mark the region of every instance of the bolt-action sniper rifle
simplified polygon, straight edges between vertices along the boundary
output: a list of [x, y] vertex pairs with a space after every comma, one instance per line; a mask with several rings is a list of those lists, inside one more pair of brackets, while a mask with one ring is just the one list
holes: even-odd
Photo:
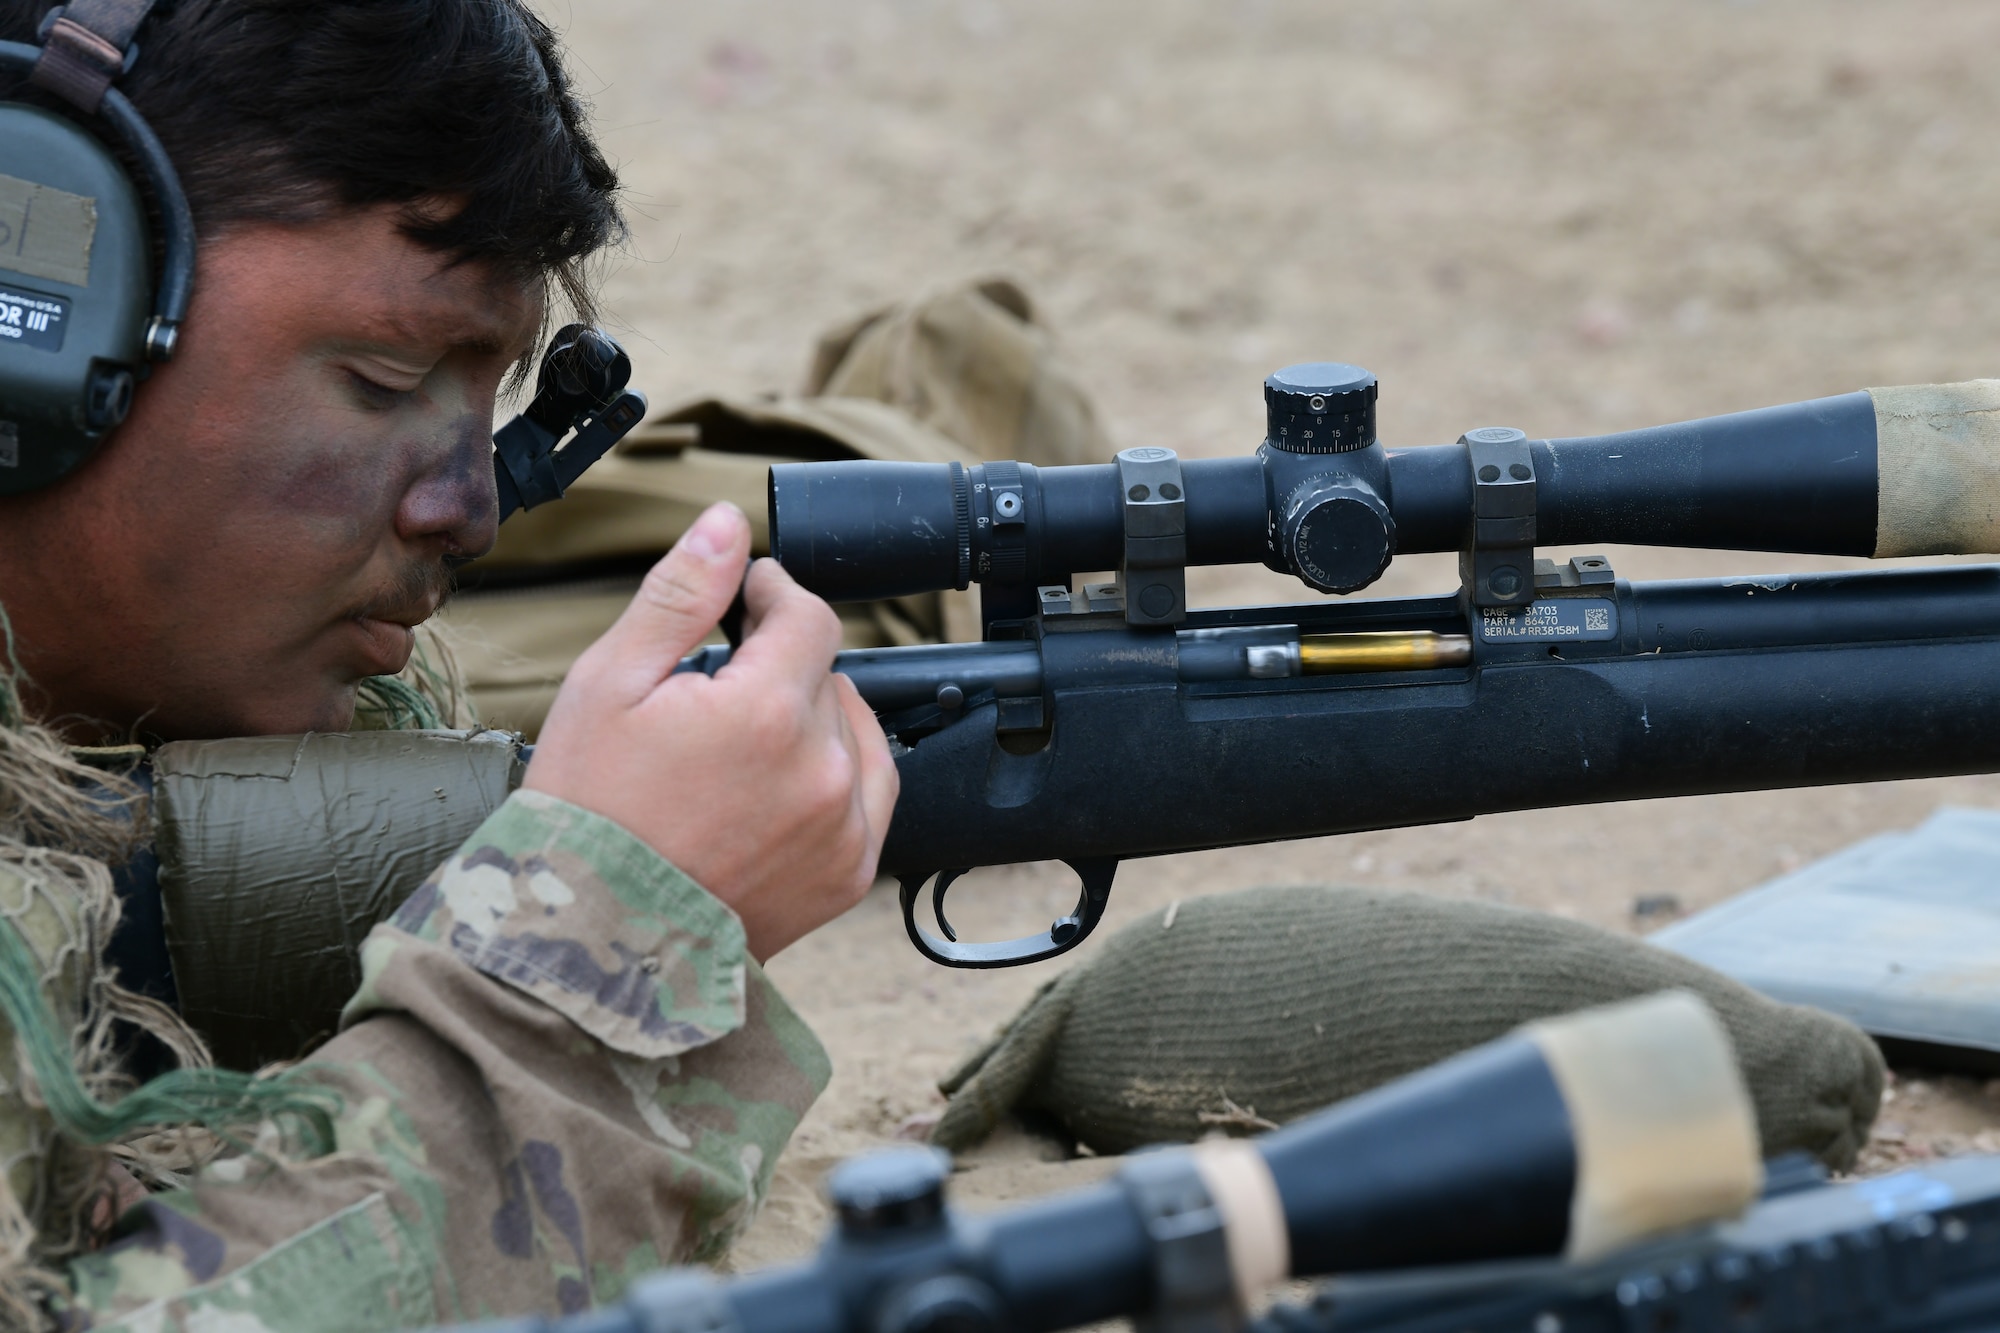
[[[1288, 367], [1265, 381], [1269, 433], [1253, 457], [1184, 460], [1158, 446], [1127, 449], [1112, 464], [1042, 468], [1006, 461], [969, 467], [869, 461], [777, 465], [769, 480], [772, 552], [800, 583], [835, 602], [981, 585], [984, 642], [843, 652], [837, 660], [896, 740], [903, 789], [881, 864], [900, 881], [909, 937], [932, 960], [975, 968], [1038, 961], [1076, 946], [1100, 920], [1117, 864], [1132, 857], [1445, 821], [1507, 811], [1640, 798], [1980, 772], [2000, 766], [2000, 567], [1976, 566], [1629, 584], [1600, 557], [1538, 561], [1536, 544], [1623, 543], [1886, 557], [2000, 551], [2000, 382], [1878, 390], [1600, 437], [1536, 440], [1515, 429], [1476, 429], [1449, 446], [1386, 449], [1376, 437], [1376, 378], [1350, 365]], [[1397, 552], [1459, 552], [1457, 595], [1198, 610], [1186, 607], [1187, 566], [1260, 562], [1328, 593], [1353, 593], [1377, 580]], [[1042, 933], [990, 944], [960, 941], [943, 913], [944, 894], [968, 868], [1044, 860], [1065, 861], [1083, 881], [1077, 906]], [[918, 922], [918, 897], [932, 881], [936, 935]], [[716, 646], [682, 664], [712, 673], [729, 653]], [[1109, 569], [1114, 581], [1073, 587], [1076, 575]]]

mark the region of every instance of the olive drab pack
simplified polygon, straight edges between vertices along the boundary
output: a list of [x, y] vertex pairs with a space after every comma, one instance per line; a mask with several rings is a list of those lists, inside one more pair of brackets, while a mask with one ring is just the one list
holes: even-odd
[[[1102, 462], [1114, 452], [1081, 385], [1026, 295], [1010, 281], [992, 279], [955, 286], [851, 320], [821, 337], [802, 393], [691, 401], [640, 427], [568, 490], [563, 503], [515, 516], [502, 530], [495, 551], [468, 568], [444, 620], [483, 723], [535, 734], [570, 663], [622, 612], [642, 574], [709, 504], [728, 499], [750, 516], [756, 553], [768, 552], [766, 474], [772, 463], [856, 458], [932, 462], [1015, 458], [1038, 464]], [[840, 608], [848, 648], [978, 638], [972, 595], [945, 592]]]

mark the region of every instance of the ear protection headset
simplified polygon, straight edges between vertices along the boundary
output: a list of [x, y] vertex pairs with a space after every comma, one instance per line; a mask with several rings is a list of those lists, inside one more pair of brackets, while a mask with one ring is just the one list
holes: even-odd
[[[193, 219], [175, 171], [156, 135], [114, 83], [140, 55], [132, 37], [155, 0], [73, 0], [44, 17], [36, 45], [0, 41], [0, 66], [64, 100], [76, 115], [61, 115], [17, 101], [0, 101], [0, 495], [21, 493], [52, 483], [81, 465], [130, 409], [135, 386], [151, 365], [171, 358], [191, 294], [196, 251]], [[159, 280], [153, 281], [154, 248], [144, 200], [106, 141], [124, 146], [137, 164], [163, 229]]]

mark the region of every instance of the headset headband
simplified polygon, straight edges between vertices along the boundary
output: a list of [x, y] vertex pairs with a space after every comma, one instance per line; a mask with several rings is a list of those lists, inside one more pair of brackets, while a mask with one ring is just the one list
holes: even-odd
[[56, 94], [86, 113], [95, 115], [112, 81], [125, 71], [133, 54], [132, 38], [156, 0], [77, 0], [54, 8], [45, 16], [38, 35], [44, 46], [29, 79], [32, 83]]

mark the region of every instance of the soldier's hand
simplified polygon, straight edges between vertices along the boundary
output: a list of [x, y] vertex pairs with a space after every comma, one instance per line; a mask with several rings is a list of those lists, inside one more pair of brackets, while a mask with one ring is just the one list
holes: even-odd
[[876, 719], [848, 679], [829, 670], [842, 635], [836, 614], [768, 559], [755, 562], [744, 585], [747, 613], [742, 645], [713, 677], [673, 669], [714, 628], [734, 596], [749, 552], [750, 526], [734, 505], [710, 507], [646, 578], [631, 606], [602, 638], [578, 659], [553, 704], [524, 783], [621, 823], [737, 912], [753, 955], [762, 961], [858, 902], [872, 881], [898, 789], [897, 772]]

